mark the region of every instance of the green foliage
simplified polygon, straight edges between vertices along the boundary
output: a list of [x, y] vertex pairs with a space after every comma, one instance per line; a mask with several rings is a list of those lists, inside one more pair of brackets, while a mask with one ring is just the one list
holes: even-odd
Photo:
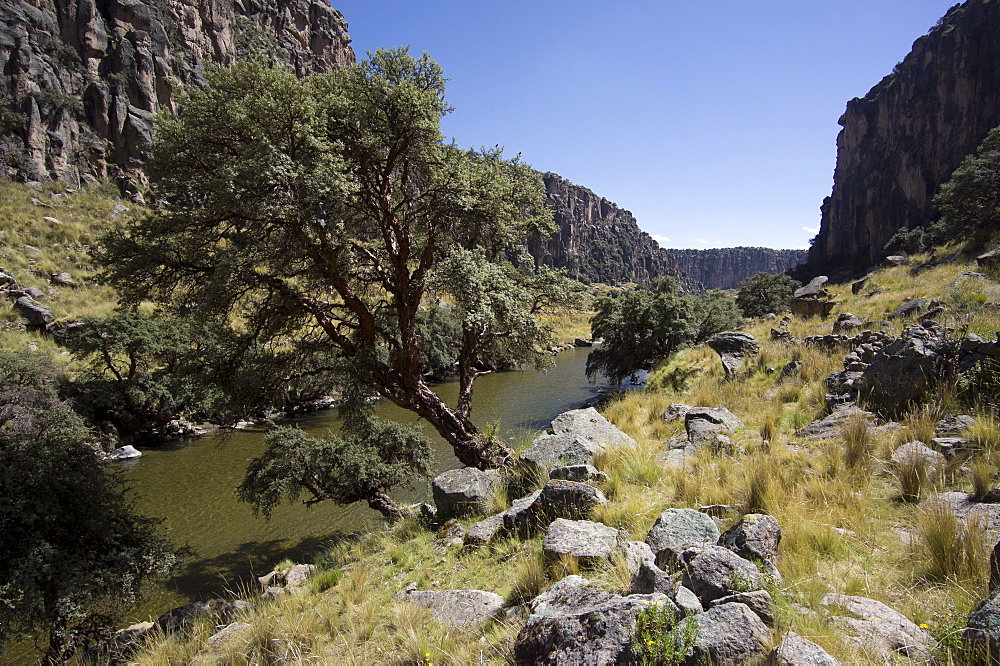
[[676, 284], [670, 277], [654, 285], [655, 291], [638, 289], [626, 292], [616, 297], [610, 296], [599, 299], [596, 304], [596, 311], [591, 320], [593, 337], [605, 339], [603, 344], [588, 355], [586, 370], [589, 379], [601, 373], [614, 383], [619, 383], [639, 370], [649, 368], [653, 362], [668, 356], [683, 345], [694, 339], [696, 328], [695, 318], [689, 301], [677, 294]]
[[139, 596], [141, 586], [150, 577], [168, 570], [177, 558], [157, 532], [156, 522], [133, 514], [117, 477], [102, 469], [87, 441], [93, 436], [78, 415], [56, 396], [55, 374], [41, 355], [0, 351], [0, 535], [0, 643], [41, 633], [47, 663], [63, 663], [80, 647], [107, 634]]
[[426, 474], [430, 444], [415, 429], [375, 417], [368, 409], [342, 410], [345, 418], [341, 432], [317, 438], [296, 427], [280, 426], [265, 435], [266, 451], [250, 462], [244, 479], [237, 490], [240, 499], [251, 504], [254, 510], [269, 517], [274, 507], [284, 501], [297, 501], [305, 493], [304, 503], [308, 505], [327, 500], [345, 504], [365, 500], [392, 522], [406, 514], [385, 493], [419, 474]]
[[[179, 102], [180, 114], [159, 118], [149, 169], [161, 207], [155, 213], [103, 237], [105, 275], [132, 304], [151, 298], [228, 329], [275, 356], [335, 358], [354, 380], [428, 420], [468, 465], [491, 466], [509, 461], [510, 451], [483, 445], [469, 417], [476, 361], [498, 349], [516, 362], [541, 360], [546, 332], [529, 316], [535, 296], [531, 279], [511, 269], [507, 258], [530, 232], [549, 232], [551, 222], [538, 174], [517, 160], [504, 159], [499, 150], [465, 151], [442, 142], [439, 119], [448, 111], [441, 68], [428, 57], [412, 58], [405, 50], [379, 51], [358, 65], [299, 80], [290, 72], [254, 59], [211, 72], [206, 89], [192, 87]], [[461, 339], [457, 356], [461, 399], [456, 409], [446, 405], [425, 385], [420, 364], [428, 360], [419, 328], [419, 309], [438, 287], [457, 291], [456, 313], [461, 317]], [[318, 373], [326, 362], [316, 361], [304, 371]]]
[[990, 131], [975, 153], [968, 155], [942, 186], [933, 200], [935, 205], [942, 213], [941, 221], [950, 236], [969, 235], [972, 247], [979, 247], [1000, 223], [1000, 126]]
[[746, 279], [738, 285], [736, 303], [746, 317], [759, 317], [772, 312], [777, 313], [785, 310], [794, 292], [802, 284], [785, 274], [772, 274], [761, 272]]
[[735, 301], [730, 297], [720, 290], [712, 290], [702, 294], [688, 297], [696, 327], [694, 338], [695, 343], [704, 342], [713, 335], [722, 331], [733, 330], [738, 330], [745, 324], [740, 310]]
[[670, 606], [655, 604], [642, 609], [637, 616], [633, 648], [643, 666], [669, 666], [684, 663], [697, 638], [697, 625], [692, 619], [680, 620], [678, 613]]

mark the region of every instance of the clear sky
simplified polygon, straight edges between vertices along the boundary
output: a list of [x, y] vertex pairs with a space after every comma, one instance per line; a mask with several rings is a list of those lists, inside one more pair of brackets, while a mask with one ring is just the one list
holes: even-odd
[[456, 109], [443, 121], [443, 132], [464, 147], [500, 146], [542, 171], [553, 171], [633, 212], [640, 226], [667, 247], [698, 248], [750, 245], [804, 249], [819, 226], [819, 205], [830, 194], [836, 157], [837, 121], [850, 98], [862, 96], [908, 54], [914, 40], [927, 32], [954, 2], [950, 0], [744, 0], [740, 1], [564, 0], [331, 0], [334, 7], [344, 13], [358, 58], [380, 47], [410, 46], [413, 53], [427, 52], [442, 65], [449, 79], [447, 98]]

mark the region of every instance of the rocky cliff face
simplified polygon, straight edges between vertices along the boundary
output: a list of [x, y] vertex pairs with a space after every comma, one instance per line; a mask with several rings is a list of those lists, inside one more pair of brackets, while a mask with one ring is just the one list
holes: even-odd
[[821, 228], [810, 252], [807, 270], [815, 273], [846, 266], [862, 267], [881, 259], [881, 248], [898, 229], [921, 225], [932, 219], [931, 197], [967, 154], [974, 151], [990, 129], [1000, 124], [1000, 3], [993, 0], [970, 0], [952, 9], [929, 34], [918, 39], [905, 59], [864, 97], [851, 100], [839, 122], [843, 129], [838, 136], [838, 153], [833, 192], [823, 203]]
[[122, 175], [141, 180], [141, 147], [151, 136], [153, 114], [162, 108], [173, 108], [174, 97], [182, 86], [200, 83], [206, 63], [226, 64], [243, 55], [259, 51], [290, 65], [301, 75], [355, 62], [343, 16], [320, 0], [0, 0], [0, 60], [4, 65], [0, 80], [0, 166], [13, 178], [77, 180]]
[[559, 230], [549, 238], [529, 240], [528, 251], [537, 263], [566, 269], [572, 277], [587, 282], [621, 283], [628, 282], [646, 284], [659, 275], [678, 275], [674, 259], [646, 233], [640, 230], [632, 214], [585, 188], [574, 184], [553, 173], [543, 174], [548, 201], [553, 210]]
[[734, 247], [702, 250], [690, 249], [672, 249], [668, 251], [674, 258], [678, 271], [690, 279], [699, 283], [706, 289], [733, 289], [746, 278], [760, 272], [775, 274], [783, 272], [806, 260], [807, 250], [776, 249], [756, 247]]

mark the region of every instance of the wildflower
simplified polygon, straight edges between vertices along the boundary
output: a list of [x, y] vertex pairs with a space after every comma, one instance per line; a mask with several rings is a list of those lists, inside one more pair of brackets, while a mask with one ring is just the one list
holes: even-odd
[[929, 625], [925, 623], [922, 623], [918, 626], [921, 628], [925, 629], [929, 628]]

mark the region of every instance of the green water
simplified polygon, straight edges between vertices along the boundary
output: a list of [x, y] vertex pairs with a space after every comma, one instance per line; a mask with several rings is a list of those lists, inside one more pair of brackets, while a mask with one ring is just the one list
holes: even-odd
[[[269, 572], [273, 564], [286, 557], [305, 562], [324, 542], [378, 523], [380, 517], [363, 504], [340, 506], [326, 502], [309, 507], [286, 504], [275, 509], [270, 520], [254, 517], [248, 505], [237, 502], [234, 489], [242, 478], [249, 459], [261, 454], [264, 429], [236, 432], [226, 437], [210, 436], [189, 443], [144, 450], [141, 458], [121, 463], [132, 486], [139, 512], [163, 518], [175, 545], [188, 545], [196, 552], [176, 575], [150, 590], [134, 620], [152, 619], [172, 607], [246, 588], [253, 577]], [[495, 373], [481, 377], [476, 381], [473, 418], [480, 426], [499, 421], [502, 434], [511, 438], [544, 428], [555, 416], [595, 396], [596, 387], [585, 382], [584, 367], [588, 349], [573, 349], [560, 353], [556, 367], [543, 374], [532, 370]], [[317, 434], [336, 426], [336, 410], [325, 410], [292, 421]], [[450, 447], [435, 436], [432, 465], [433, 474], [460, 466]], [[427, 482], [393, 494], [396, 499], [411, 503], [431, 497]], [[377, 408], [380, 416], [415, 423], [412, 414], [382, 401]], [[453, 404], [457, 395], [457, 383], [438, 385], [439, 394]]]

